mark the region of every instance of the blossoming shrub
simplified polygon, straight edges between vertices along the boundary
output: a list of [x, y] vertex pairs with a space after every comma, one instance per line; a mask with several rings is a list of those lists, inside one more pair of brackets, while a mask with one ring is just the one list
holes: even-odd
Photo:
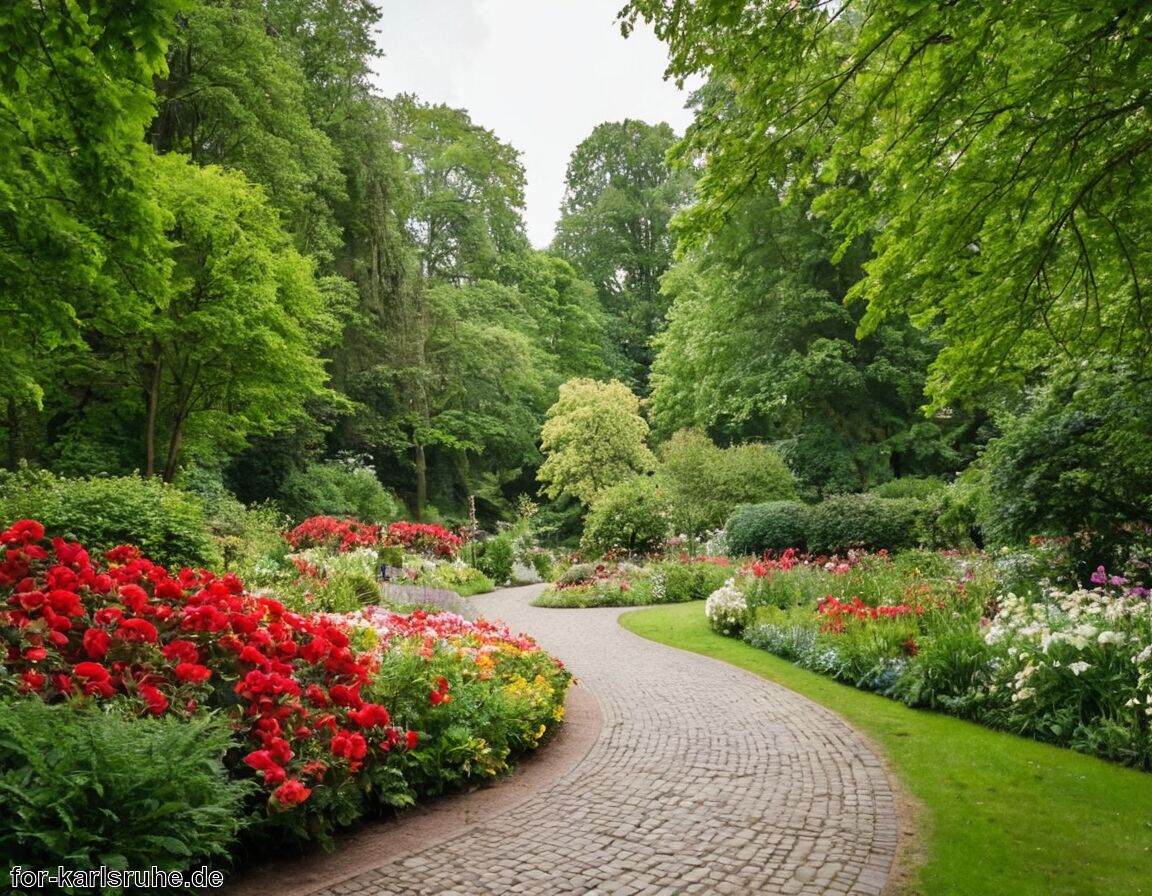
[[79, 707], [62, 703], [50, 705], [36, 699], [0, 700], [0, 793], [4, 808], [0, 816], [0, 856], [9, 859], [3, 864], [48, 869], [63, 865], [75, 871], [90, 871], [100, 867], [179, 870], [212, 862], [226, 862], [236, 837], [245, 824], [245, 804], [255, 785], [232, 780], [221, 759], [232, 745], [232, 728], [222, 716], [202, 714], [195, 718], [134, 716], [121, 704]]
[[395, 722], [419, 733], [421, 748], [403, 756], [404, 776], [420, 794], [436, 794], [469, 782], [509, 773], [513, 758], [536, 747], [563, 717], [565, 696], [571, 677], [561, 663], [548, 655], [529, 636], [512, 634], [506, 627], [483, 620], [471, 622], [454, 613], [417, 611], [403, 615], [373, 606], [338, 619], [380, 664], [370, 689], [373, 699], [390, 706]]
[[315, 548], [344, 552], [361, 547], [374, 547], [381, 543], [380, 528], [376, 525], [363, 523], [351, 518], [339, 520], [329, 516], [315, 516], [305, 520], [284, 536], [294, 550], [305, 550]]
[[223, 713], [232, 725], [239, 755], [229, 770], [238, 779], [255, 778], [261, 786], [260, 823], [282, 827], [298, 836], [326, 841], [332, 830], [374, 805], [410, 803], [413, 794], [408, 786], [381, 773], [398, 753], [417, 744], [415, 735], [392, 724], [387, 709], [365, 700], [361, 693], [375, 669], [372, 656], [352, 650], [343, 627], [320, 617], [296, 614], [269, 597], [249, 595], [235, 576], [186, 569], [173, 576], [126, 545], [106, 552], [107, 569], [93, 564], [82, 546], [58, 539], [42, 544], [43, 528], [34, 521], [20, 521], [0, 534], [5, 551], [0, 567], [0, 629], [5, 633], [4, 678], [20, 695], [44, 700], [119, 701], [138, 714], [191, 718], [209, 709]]
[[[912, 555], [883, 563], [866, 558], [833, 575], [841, 585], [856, 583], [867, 597], [826, 595], [816, 603], [753, 602], [743, 639], [815, 671], [920, 706], [942, 710], [990, 725], [1144, 768], [1152, 768], [1152, 609], [1147, 591], [1098, 569], [1090, 589], [1045, 590], [1040, 600], [998, 594], [990, 584], [991, 563], [969, 557]], [[770, 569], [762, 579], [811, 575], [804, 561], [787, 568]], [[757, 577], [745, 572], [734, 581], [747, 592], [759, 587]], [[887, 601], [876, 601], [879, 590], [869, 576], [891, 588]]]
[[997, 658], [987, 675], [985, 716], [993, 723], [1032, 736], [1126, 763], [1152, 767], [1152, 739], [1149, 734], [1152, 717], [1152, 606], [1142, 588], [1132, 592], [1100, 575], [1094, 588], [1066, 592], [1050, 590], [1043, 601], [1030, 603], [1008, 594], [984, 636]]
[[399, 521], [390, 524], [380, 540], [383, 545], [400, 545], [408, 552], [451, 559], [457, 555], [463, 542], [461, 537], [438, 525]]

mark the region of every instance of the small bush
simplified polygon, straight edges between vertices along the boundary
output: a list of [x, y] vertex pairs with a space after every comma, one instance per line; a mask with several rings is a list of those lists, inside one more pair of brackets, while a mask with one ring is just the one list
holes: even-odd
[[225, 859], [242, 825], [242, 806], [253, 786], [230, 779], [221, 760], [233, 744], [227, 723], [214, 716], [137, 718], [117, 706], [80, 708], [66, 704], [49, 705], [30, 698], [0, 704], [0, 792], [5, 810], [0, 815], [0, 865], [47, 869], [63, 865], [77, 871], [110, 868], [184, 870], [210, 859]]
[[512, 579], [513, 560], [513, 548], [511, 536], [507, 534], [503, 534], [479, 543], [477, 547], [475, 566], [488, 578], [498, 585], [504, 585]]
[[657, 564], [652, 568], [653, 590], [652, 598], [654, 603], [674, 603], [703, 600], [723, 585], [732, 572], [727, 566], [704, 561], [690, 562], [670, 561]]
[[44, 526], [48, 537], [60, 536], [84, 543], [89, 548], [103, 551], [122, 544], [136, 544], [153, 562], [175, 569], [185, 566], [219, 568], [223, 559], [211, 536], [201, 501], [183, 491], [154, 479], [131, 476], [70, 479], [24, 469], [14, 473], [0, 471], [0, 527], [20, 519], [38, 519]]
[[669, 533], [669, 519], [667, 502], [654, 479], [644, 476], [637, 476], [608, 489], [597, 498], [586, 519], [582, 545], [586, 553], [599, 556], [612, 552], [639, 554], [654, 552], [663, 544]]
[[596, 568], [593, 564], [585, 563], [578, 563], [569, 567], [559, 578], [558, 584], [566, 586], [587, 582], [595, 578], [596, 574]]
[[292, 520], [299, 521], [318, 515], [355, 518], [375, 522], [387, 522], [404, 516], [400, 501], [380, 483], [371, 467], [360, 464], [341, 461], [310, 464], [302, 470], [296, 470], [285, 477], [275, 501]]
[[760, 555], [769, 550], [778, 552], [793, 548], [803, 551], [807, 546], [807, 529], [811, 508], [799, 501], [775, 501], [762, 504], [746, 505], [737, 508], [730, 516], [725, 525], [729, 556]]
[[922, 541], [927, 505], [914, 499], [887, 499], [868, 494], [831, 496], [810, 509], [808, 520], [808, 548], [813, 551], [831, 553], [857, 549], [894, 551], [915, 547]]

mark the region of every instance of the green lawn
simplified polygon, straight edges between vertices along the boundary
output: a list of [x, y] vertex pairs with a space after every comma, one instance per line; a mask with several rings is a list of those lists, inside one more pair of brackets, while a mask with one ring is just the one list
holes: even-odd
[[643, 637], [728, 662], [783, 685], [835, 711], [881, 746], [905, 791], [921, 804], [913, 820], [923, 862], [901, 893], [909, 896], [1110, 896], [1152, 894], [1152, 776], [945, 716], [907, 708], [902, 704], [833, 682], [736, 640], [715, 635], [707, 625], [701, 602], [644, 609], [623, 615], [622, 625]]

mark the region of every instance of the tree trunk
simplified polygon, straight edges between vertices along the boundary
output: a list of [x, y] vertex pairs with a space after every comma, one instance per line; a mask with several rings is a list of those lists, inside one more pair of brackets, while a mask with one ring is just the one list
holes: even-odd
[[147, 394], [148, 400], [146, 430], [146, 455], [144, 477], [149, 479], [155, 474], [156, 440], [156, 429], [158, 413], [161, 373], [161, 363], [157, 360], [153, 366], [151, 383]]
[[183, 421], [179, 420], [174, 425], [169, 444], [167, 456], [162, 478], [164, 483], [171, 483], [174, 479], [182, 441], [182, 431]]
[[427, 475], [425, 450], [423, 444], [416, 443], [413, 447], [416, 478], [416, 489], [414, 513], [416, 521], [422, 521], [427, 500]]
[[7, 404], [7, 468], [14, 471], [23, 457], [22, 444], [22, 430], [20, 422], [19, 408], [15, 398], [9, 398]]

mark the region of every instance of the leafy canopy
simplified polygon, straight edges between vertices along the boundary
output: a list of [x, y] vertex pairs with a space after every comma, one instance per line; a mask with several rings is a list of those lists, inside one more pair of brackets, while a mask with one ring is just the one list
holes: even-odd
[[981, 391], [1060, 357], [1107, 353], [1145, 358], [1152, 343], [1152, 310], [1145, 298], [1152, 275], [1152, 117], [1149, 113], [1152, 8], [1119, 0], [924, 4], [918, 0], [632, 0], [621, 13], [625, 30], [644, 17], [669, 45], [672, 76], [705, 72], [731, 86], [734, 95], [727, 116], [698, 118], [680, 148], [681, 157], [708, 159], [699, 205], [686, 215], [688, 236], [698, 242], [714, 231], [748, 190], [769, 186], [787, 193], [816, 179], [835, 188], [821, 203], [846, 239], [875, 233], [874, 258], [851, 295], [869, 300], [864, 332], [900, 311], [938, 327], [946, 345], [933, 366], [929, 389], [935, 404], [981, 397]]

